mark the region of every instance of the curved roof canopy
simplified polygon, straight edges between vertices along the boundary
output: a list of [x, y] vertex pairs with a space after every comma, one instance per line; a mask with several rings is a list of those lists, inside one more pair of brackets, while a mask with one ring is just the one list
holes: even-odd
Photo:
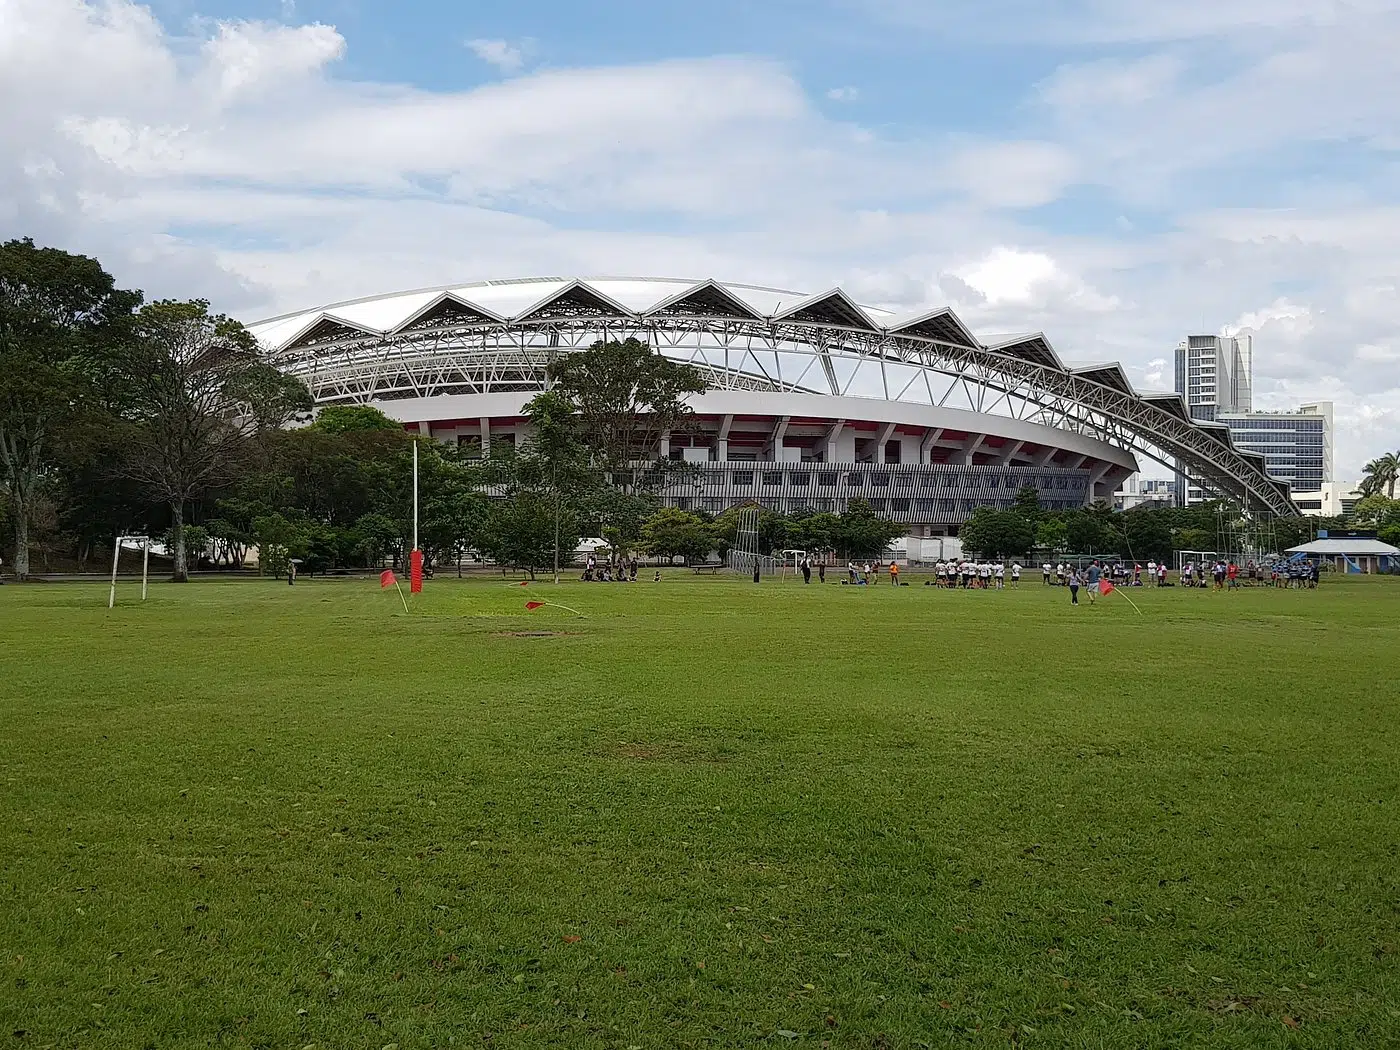
[[[685, 354], [718, 385], [849, 395], [861, 363], [877, 362], [881, 387], [867, 395], [896, 400], [923, 384], [935, 401], [929, 376], [935, 373], [998, 395], [1002, 402], [1033, 406], [1042, 421], [1087, 432], [1173, 465], [1183, 464], [1209, 486], [1256, 512], [1297, 514], [1287, 483], [1269, 477], [1263, 456], [1235, 448], [1228, 427], [1193, 421], [1180, 394], [1137, 394], [1120, 363], [1067, 366], [1042, 332], [980, 340], [946, 307], [904, 318], [860, 304], [838, 287], [813, 295], [753, 285], [659, 278], [547, 278], [481, 282], [372, 297], [267, 319], [248, 326], [273, 361], [308, 380], [321, 400], [413, 396], [432, 391], [484, 389], [478, 376], [488, 375], [497, 389], [530, 387], [551, 354], [582, 346], [603, 334], [638, 335], [673, 357]], [[397, 386], [380, 382], [387, 371], [395, 373]], [[800, 377], [784, 379], [785, 361]]]

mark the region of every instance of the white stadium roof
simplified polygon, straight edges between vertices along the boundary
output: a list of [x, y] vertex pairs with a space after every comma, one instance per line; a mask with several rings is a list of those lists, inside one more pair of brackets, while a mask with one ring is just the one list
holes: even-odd
[[[951, 309], [937, 308], [905, 316], [860, 304], [839, 288], [811, 294], [764, 286], [667, 278], [611, 277], [539, 277], [449, 285], [359, 299], [274, 317], [248, 325], [272, 361], [309, 382], [318, 401], [373, 400], [528, 387], [538, 379], [549, 354], [583, 348], [598, 338], [632, 335], [655, 342], [657, 351], [695, 363], [721, 386], [839, 395], [858, 390], [853, 378], [869, 366], [872, 382], [864, 396], [899, 401], [909, 392], [927, 391], [925, 404], [942, 405], [956, 386], [974, 411], [1027, 410], [1058, 427], [1074, 426], [1166, 462], [1185, 463], [1220, 491], [1272, 513], [1297, 513], [1286, 484], [1269, 477], [1263, 455], [1236, 448], [1228, 427], [1192, 420], [1181, 394], [1136, 392], [1120, 363], [1067, 365], [1042, 332], [979, 340]], [[929, 379], [936, 374], [951, 380], [950, 394], [938, 395]]]

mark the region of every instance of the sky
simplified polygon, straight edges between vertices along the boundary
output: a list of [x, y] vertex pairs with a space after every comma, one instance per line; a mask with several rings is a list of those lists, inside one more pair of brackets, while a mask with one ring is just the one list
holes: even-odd
[[19, 236], [98, 257], [119, 280], [156, 298], [200, 296], [243, 321], [388, 291], [517, 276], [649, 275], [728, 280], [816, 292], [840, 284], [863, 302], [899, 311], [950, 305], [981, 335], [1042, 330], [1069, 362], [1121, 361], [1139, 390], [1169, 390], [1171, 351], [1187, 333], [1253, 333], [1256, 408], [1285, 408], [1323, 398], [1336, 401], [1338, 478], [1354, 481], [1365, 461], [1400, 446], [1400, 4], [1400, 0], [710, 0], [703, 5], [662, 0], [513, 0], [0, 0], [0, 238]]

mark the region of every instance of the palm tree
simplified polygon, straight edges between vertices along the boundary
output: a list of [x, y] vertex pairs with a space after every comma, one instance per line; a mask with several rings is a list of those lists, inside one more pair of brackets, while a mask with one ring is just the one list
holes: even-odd
[[1363, 468], [1364, 477], [1359, 488], [1363, 496], [1376, 495], [1384, 489], [1387, 497], [1393, 499], [1397, 482], [1400, 478], [1400, 453], [1391, 452], [1384, 455], [1370, 462]]

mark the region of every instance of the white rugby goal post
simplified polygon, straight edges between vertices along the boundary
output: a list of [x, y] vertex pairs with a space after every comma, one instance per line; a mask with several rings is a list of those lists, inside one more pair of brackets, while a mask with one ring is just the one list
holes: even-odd
[[134, 548], [138, 545], [142, 551], [142, 575], [141, 598], [143, 602], [147, 599], [149, 554], [152, 541], [149, 536], [118, 536], [114, 545], [108, 608], [112, 609], [115, 604], [118, 567], [121, 552], [124, 546], [128, 545]]

